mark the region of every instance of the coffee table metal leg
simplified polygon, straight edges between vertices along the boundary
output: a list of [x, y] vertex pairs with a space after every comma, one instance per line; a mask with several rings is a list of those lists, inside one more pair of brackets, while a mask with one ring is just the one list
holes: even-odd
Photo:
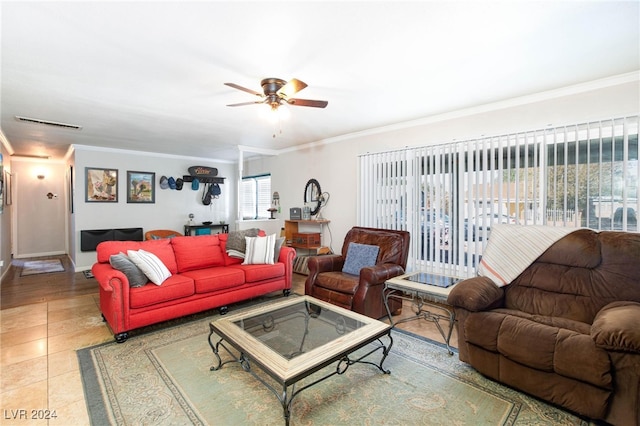
[[290, 419], [291, 413], [291, 406], [294, 396], [295, 398], [295, 392], [289, 399], [288, 397], [287, 386], [284, 384], [283, 389], [282, 397], [279, 398], [282, 404], [284, 417], [286, 426], [289, 426]]
[[[363, 356], [357, 360], [350, 363], [353, 364], [358, 362], [372, 365], [376, 367], [385, 374], [389, 374], [392, 372], [384, 368], [383, 365], [393, 345], [393, 340], [390, 329], [386, 335], [389, 340], [388, 346], [383, 344], [383, 343], [380, 339], [376, 339], [381, 345]], [[380, 362], [377, 364], [373, 362], [367, 361], [361, 361], [369, 355], [378, 350], [378, 349], [382, 349], [382, 356]]]
[[[210, 367], [210, 371], [216, 371], [220, 369], [224, 365], [230, 362], [241, 362], [241, 358], [236, 358], [233, 354], [223, 343], [223, 339], [221, 337], [215, 344], [211, 338], [215, 335], [213, 329], [213, 328], [210, 324], [210, 332], [208, 338], [208, 342], [213, 352], [215, 359], [216, 364]], [[221, 347], [222, 347], [233, 359], [222, 362], [219, 352]]]
[[217, 362], [214, 366], [210, 367], [210, 371], [215, 371], [221, 368], [223, 364], [218, 352], [219, 346], [222, 340], [221, 338], [216, 344], [213, 343], [212, 338], [214, 334], [213, 330], [210, 325], [210, 333], [208, 337], [208, 342], [213, 352]]
[[[340, 375], [344, 374], [351, 365], [358, 363], [369, 364], [376, 367], [385, 374], [391, 374], [390, 370], [384, 369], [383, 364], [390, 352], [393, 342], [390, 329], [386, 335], [389, 340], [389, 344], [385, 345], [378, 337], [377, 341], [381, 344], [355, 360], [350, 359], [349, 355], [345, 355], [338, 363], [334, 371], [296, 390], [294, 384], [291, 389], [290, 398], [288, 395], [287, 387], [283, 385], [283, 393], [282, 398], [279, 397], [283, 405], [285, 422], [287, 426], [290, 420], [291, 406], [294, 399], [300, 392], [325, 380], [337, 374]], [[363, 360], [367, 357], [382, 348], [382, 356], [380, 362], [376, 363]]]

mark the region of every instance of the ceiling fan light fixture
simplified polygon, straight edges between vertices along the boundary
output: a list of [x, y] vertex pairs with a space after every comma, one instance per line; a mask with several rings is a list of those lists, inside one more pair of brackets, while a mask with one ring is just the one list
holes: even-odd
[[286, 120], [290, 118], [291, 114], [290, 109], [285, 105], [280, 105], [275, 111], [278, 115], [280, 120]]
[[277, 110], [282, 105], [289, 105], [320, 108], [326, 108], [328, 101], [291, 98], [291, 96], [307, 87], [307, 84], [295, 78], [287, 82], [284, 80], [276, 78], [267, 78], [260, 81], [264, 94], [255, 91], [233, 83], [224, 83], [225, 85], [260, 97], [263, 100], [257, 101], [236, 103], [226, 105], [232, 107], [256, 104], [266, 104], [270, 106], [272, 110]]
[[260, 107], [259, 114], [262, 119], [272, 124], [276, 124], [282, 121], [289, 119], [291, 114], [289, 110], [286, 105], [282, 104], [265, 104], [265, 107]]

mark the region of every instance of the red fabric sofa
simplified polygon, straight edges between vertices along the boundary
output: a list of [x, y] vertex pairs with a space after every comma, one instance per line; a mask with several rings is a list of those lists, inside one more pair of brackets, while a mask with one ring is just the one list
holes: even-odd
[[[280, 290], [286, 295], [290, 294], [295, 249], [288, 247], [281, 247], [277, 263], [273, 264], [242, 265], [242, 259], [229, 257], [225, 250], [228, 234], [188, 236], [146, 241], [104, 241], [97, 246], [97, 261], [91, 269], [99, 284], [101, 313], [115, 335], [116, 342], [124, 342], [128, 337], [128, 331], [152, 324], [219, 307], [222, 314], [226, 313], [227, 305]], [[173, 274], [159, 286], [152, 283], [139, 287], [130, 287], [126, 275], [110, 266], [109, 259], [111, 255], [139, 249], [155, 254]]]

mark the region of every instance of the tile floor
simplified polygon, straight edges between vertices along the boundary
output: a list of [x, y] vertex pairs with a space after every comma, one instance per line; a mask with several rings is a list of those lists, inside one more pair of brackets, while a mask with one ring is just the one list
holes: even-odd
[[[57, 299], [11, 307], [0, 310], [0, 425], [88, 425], [89, 421], [76, 353], [77, 349], [113, 340], [111, 332], [101, 318], [97, 288], [94, 293]], [[432, 324], [422, 320], [400, 324], [399, 327], [441, 342], [442, 338]], [[303, 295], [305, 276], [294, 274], [294, 291]], [[406, 301], [401, 317], [412, 316], [411, 310]], [[457, 338], [455, 331], [450, 342], [456, 347]]]
[[98, 305], [97, 294], [21, 306], [0, 311], [0, 425], [44, 425], [49, 424], [72, 425], [88, 425], [89, 422], [75, 349], [108, 341], [113, 338], [109, 329], [102, 320]]

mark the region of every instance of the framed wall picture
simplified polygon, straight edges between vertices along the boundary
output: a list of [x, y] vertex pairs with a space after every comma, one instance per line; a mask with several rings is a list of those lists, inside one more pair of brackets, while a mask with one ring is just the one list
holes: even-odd
[[88, 202], [118, 202], [118, 170], [112, 169], [85, 167], [85, 182], [86, 186], [85, 201]]
[[127, 171], [127, 203], [155, 203], [155, 173], [151, 172]]

